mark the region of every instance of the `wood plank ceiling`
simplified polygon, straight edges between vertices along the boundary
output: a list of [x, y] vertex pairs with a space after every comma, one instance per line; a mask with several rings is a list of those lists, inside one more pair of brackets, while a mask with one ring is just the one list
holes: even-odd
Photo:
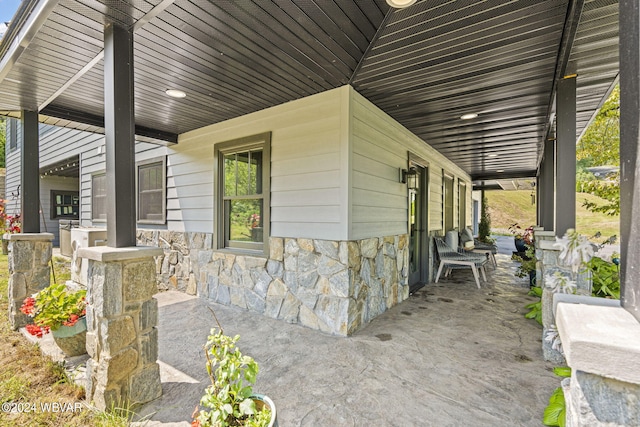
[[[545, 137], [553, 135], [553, 84], [571, 60], [578, 69], [578, 131], [579, 135], [618, 76], [617, 0], [422, 0], [404, 10], [391, 9], [384, 0], [44, 0], [25, 0], [17, 14], [18, 24], [34, 14], [30, 12], [46, 2], [51, 10], [22, 53], [11, 58], [10, 42], [16, 38], [16, 28], [12, 26], [0, 45], [0, 113], [16, 116], [20, 109], [39, 109], [43, 122], [96, 131], [101, 130], [103, 113], [103, 26], [111, 20], [135, 29], [135, 103], [138, 134], [173, 141], [178, 134], [347, 84], [349, 84], [403, 125], [466, 170], [476, 180], [535, 176], [538, 157]], [[178, 88], [188, 94], [184, 99], [168, 98], [165, 89]], [[460, 116], [471, 112], [479, 115], [474, 119], [461, 121]], [[570, 25], [578, 17], [580, 25]]]

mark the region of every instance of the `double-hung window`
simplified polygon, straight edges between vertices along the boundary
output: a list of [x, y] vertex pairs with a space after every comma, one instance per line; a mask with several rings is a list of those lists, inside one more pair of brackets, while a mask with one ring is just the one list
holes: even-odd
[[230, 248], [260, 251], [266, 251], [269, 232], [270, 134], [266, 133], [218, 144], [216, 148], [217, 181], [218, 180], [216, 207], [217, 217], [217, 224], [216, 228], [218, 248]]
[[138, 163], [137, 169], [137, 214], [139, 223], [161, 224], [165, 224], [166, 200], [165, 190], [166, 188], [166, 167], [165, 158]]

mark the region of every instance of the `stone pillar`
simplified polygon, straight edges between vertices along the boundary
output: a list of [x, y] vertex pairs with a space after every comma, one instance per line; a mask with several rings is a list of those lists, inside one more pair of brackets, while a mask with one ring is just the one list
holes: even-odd
[[109, 247], [80, 248], [77, 255], [88, 260], [87, 319], [87, 350], [91, 358], [87, 363], [87, 398], [99, 409], [106, 410], [123, 403], [135, 404], [148, 402], [157, 398], [162, 394], [157, 358], [158, 348], [157, 322], [158, 318], [157, 301], [152, 297], [156, 290], [156, 270], [154, 256], [162, 255], [162, 249], [146, 247], [113, 248]]
[[553, 298], [555, 291], [548, 286], [548, 281], [547, 276], [552, 275], [558, 272], [569, 279], [575, 281], [577, 286], [576, 295], [591, 295], [591, 278], [589, 273], [580, 273], [573, 277], [571, 267], [563, 265], [559, 260], [560, 250], [559, 248], [554, 247], [555, 239], [549, 240], [549, 234], [553, 232], [540, 232], [536, 234], [536, 256], [538, 261], [537, 278], [537, 283], [542, 289], [542, 304], [543, 338], [542, 343], [543, 355], [546, 360], [554, 363], [560, 365], [565, 363], [565, 359], [562, 353], [552, 348], [552, 342], [546, 339], [553, 331], [557, 331], [555, 318], [553, 310]]
[[561, 337], [568, 366], [572, 367], [572, 377], [562, 381], [566, 404], [566, 427], [589, 426], [640, 426], [640, 336], [640, 325], [632, 314], [620, 307], [600, 305], [602, 298], [592, 298], [594, 306], [588, 301], [577, 304], [562, 302], [557, 304], [556, 314], [558, 330]]
[[50, 264], [52, 249], [53, 233], [19, 233], [17, 234], [5, 234], [4, 238], [9, 241], [9, 256], [8, 260], [10, 277], [8, 287], [9, 311], [9, 318], [11, 326], [15, 330], [26, 325], [31, 322], [31, 318], [21, 313], [20, 308], [25, 298], [49, 286], [50, 282]]

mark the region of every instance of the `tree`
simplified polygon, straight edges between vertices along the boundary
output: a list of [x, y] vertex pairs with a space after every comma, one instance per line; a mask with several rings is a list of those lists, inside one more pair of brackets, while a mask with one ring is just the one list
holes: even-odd
[[479, 226], [479, 230], [478, 241], [489, 243], [493, 243], [493, 239], [490, 237], [491, 229], [491, 219], [489, 211], [488, 201], [486, 197], [483, 197], [481, 207], [481, 216]]
[[619, 86], [616, 86], [578, 143], [576, 153], [577, 160], [582, 162], [585, 167], [606, 165], [619, 166], [619, 151], [620, 129], [619, 123], [620, 113], [620, 93]]
[[599, 180], [585, 172], [585, 167], [610, 165], [619, 166], [620, 162], [619, 158], [620, 132], [619, 120], [620, 114], [620, 95], [619, 86], [616, 86], [577, 145], [576, 155], [578, 162], [578, 172], [576, 182], [578, 190], [601, 197], [607, 201], [603, 204], [598, 204], [586, 201], [582, 205], [592, 212], [601, 212], [611, 216], [619, 215], [620, 210], [620, 179], [619, 172], [609, 177], [605, 180]]

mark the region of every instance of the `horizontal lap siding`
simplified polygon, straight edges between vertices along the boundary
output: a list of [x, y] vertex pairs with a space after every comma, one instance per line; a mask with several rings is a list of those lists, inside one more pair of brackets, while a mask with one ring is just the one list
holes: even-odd
[[21, 140], [21, 123], [16, 120], [16, 134], [17, 142], [15, 151], [10, 149], [10, 130], [9, 121], [14, 119], [7, 119], [6, 126], [7, 131], [5, 145], [5, 158], [6, 172], [5, 189], [6, 209], [6, 214], [13, 215], [20, 211], [20, 200], [17, 196], [21, 180], [21, 149], [22, 145]]
[[[346, 171], [341, 166], [344, 159], [341, 150], [346, 146], [341, 129], [347, 113], [342, 108], [344, 96], [349, 92], [345, 87], [288, 103], [181, 135], [177, 146], [172, 147], [168, 160], [169, 167], [168, 204], [171, 210], [178, 205], [181, 213], [173, 212], [170, 221], [182, 220], [186, 231], [213, 232], [214, 186], [213, 165], [215, 144], [271, 131], [271, 235], [278, 237], [304, 237], [322, 239], [345, 240], [347, 220], [341, 191], [346, 185]], [[194, 198], [201, 198], [199, 206]]]
[[442, 229], [442, 173], [443, 169], [469, 183], [470, 178], [465, 172], [390, 117], [355, 91], [351, 89], [352, 121], [351, 127], [352, 171], [351, 196], [351, 239], [361, 239], [369, 237], [407, 233], [408, 215], [408, 194], [406, 185], [399, 182], [399, 168], [407, 169], [409, 151], [429, 162], [429, 231]]

